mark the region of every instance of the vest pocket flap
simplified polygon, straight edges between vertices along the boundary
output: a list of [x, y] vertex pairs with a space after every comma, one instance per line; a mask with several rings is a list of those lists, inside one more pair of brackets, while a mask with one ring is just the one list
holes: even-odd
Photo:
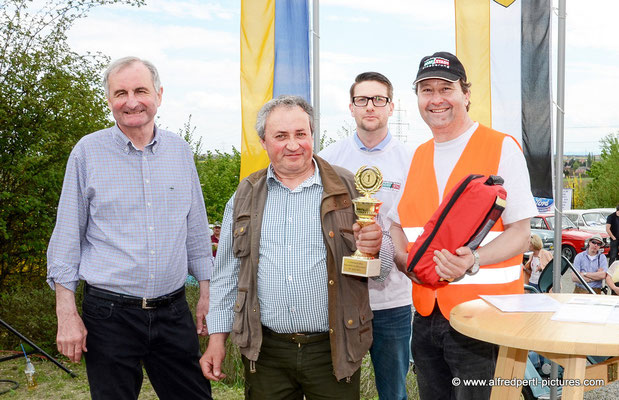
[[357, 251], [356, 250], [356, 243], [352, 229], [346, 229], [340, 228], [340, 236], [342, 237], [343, 241], [351, 252]]
[[360, 321], [360, 315], [358, 309], [352, 308], [345, 308], [344, 311], [344, 323], [347, 329], [356, 329], [359, 327]]
[[243, 291], [239, 291], [234, 306], [234, 312], [240, 312], [243, 308], [245, 304], [247, 292]]
[[250, 250], [250, 238], [248, 234], [249, 220], [245, 221], [237, 221], [234, 226], [233, 237], [233, 252], [234, 256], [238, 258], [243, 257], [248, 255]]

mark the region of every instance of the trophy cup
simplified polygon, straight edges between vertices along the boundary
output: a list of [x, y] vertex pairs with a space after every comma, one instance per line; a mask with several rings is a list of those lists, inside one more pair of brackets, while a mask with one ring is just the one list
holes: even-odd
[[[383, 202], [370, 196], [378, 191], [382, 187], [383, 179], [381, 172], [375, 167], [361, 166], [355, 175], [355, 185], [357, 189], [363, 196], [352, 200], [356, 214], [358, 218], [356, 222], [362, 227], [376, 223], [375, 219]], [[380, 259], [374, 257], [374, 255], [363, 253], [358, 250], [351, 256], [343, 257], [342, 268], [342, 273], [345, 274], [366, 277], [378, 276], [380, 273]]]

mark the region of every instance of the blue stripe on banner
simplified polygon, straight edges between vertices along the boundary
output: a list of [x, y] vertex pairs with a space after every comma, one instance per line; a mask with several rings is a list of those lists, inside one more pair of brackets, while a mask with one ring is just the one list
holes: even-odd
[[273, 97], [285, 94], [298, 95], [310, 102], [310, 69], [309, 46], [309, 27], [308, 0], [275, 0], [275, 57], [273, 93]]

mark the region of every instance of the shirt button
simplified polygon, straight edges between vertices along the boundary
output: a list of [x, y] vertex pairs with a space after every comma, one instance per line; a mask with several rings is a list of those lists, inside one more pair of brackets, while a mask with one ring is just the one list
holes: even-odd
[[333, 286], [334, 284], [334, 280], [329, 280], [328, 284], [329, 282], [329, 285]]
[[151, 207], [152, 205], [152, 203], [151, 202], [147, 202], [147, 207]]
[[289, 311], [294, 313], [295, 312], [295, 308], [293, 307], [292, 307], [289, 309], [291, 310]]
[[150, 179], [145, 179], [145, 181], [147, 184], [150, 183]]
[[153, 279], [154, 279], [154, 275], [152, 274], [150, 274], [150, 278]]
[[288, 218], [289, 222], [293, 222], [293, 218], [291, 217]]
[[294, 280], [293, 279], [293, 278], [290, 274], [288, 277], [289, 282], [290, 281]]
[[146, 156], [143, 156], [142, 159], [145, 160], [146, 160]]
[[332, 231], [330, 231], [328, 235], [329, 235], [330, 238], [333, 238], [334, 236], [334, 232]]
[[153, 226], [149, 226], [149, 230], [152, 231], [154, 230], [154, 227]]
[[353, 320], [351, 319], [350, 319], [347, 321], [348, 325], [352, 325], [353, 324]]
[[153, 251], [152, 249], [150, 252], [151, 255], [154, 255], [155, 253], [154, 249]]
[[292, 245], [288, 245], [288, 250], [291, 251], [292, 249]]
[[331, 327], [331, 329], [329, 329], [329, 333], [332, 334], [334, 333], [334, 331]]

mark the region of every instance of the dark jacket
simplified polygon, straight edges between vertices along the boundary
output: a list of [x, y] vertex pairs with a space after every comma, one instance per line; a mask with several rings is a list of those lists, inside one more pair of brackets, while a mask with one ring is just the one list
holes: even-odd
[[[315, 155], [324, 190], [320, 207], [323, 237], [327, 251], [328, 297], [328, 307], [331, 354], [335, 377], [339, 380], [353, 375], [360, 365], [372, 342], [372, 313], [370, 306], [366, 279], [341, 274], [342, 257], [351, 255], [356, 249], [352, 226], [356, 219], [350, 199], [358, 196], [354, 183], [354, 177], [349, 171], [329, 164]], [[233, 219], [233, 253], [241, 262], [239, 274], [237, 298], [234, 307], [234, 321], [231, 335], [232, 341], [240, 347], [240, 352], [252, 362], [258, 359], [262, 341], [262, 328], [260, 318], [260, 309], [257, 292], [257, 274], [261, 227], [267, 192], [266, 181], [266, 168], [250, 175], [240, 183], [235, 196]]]

